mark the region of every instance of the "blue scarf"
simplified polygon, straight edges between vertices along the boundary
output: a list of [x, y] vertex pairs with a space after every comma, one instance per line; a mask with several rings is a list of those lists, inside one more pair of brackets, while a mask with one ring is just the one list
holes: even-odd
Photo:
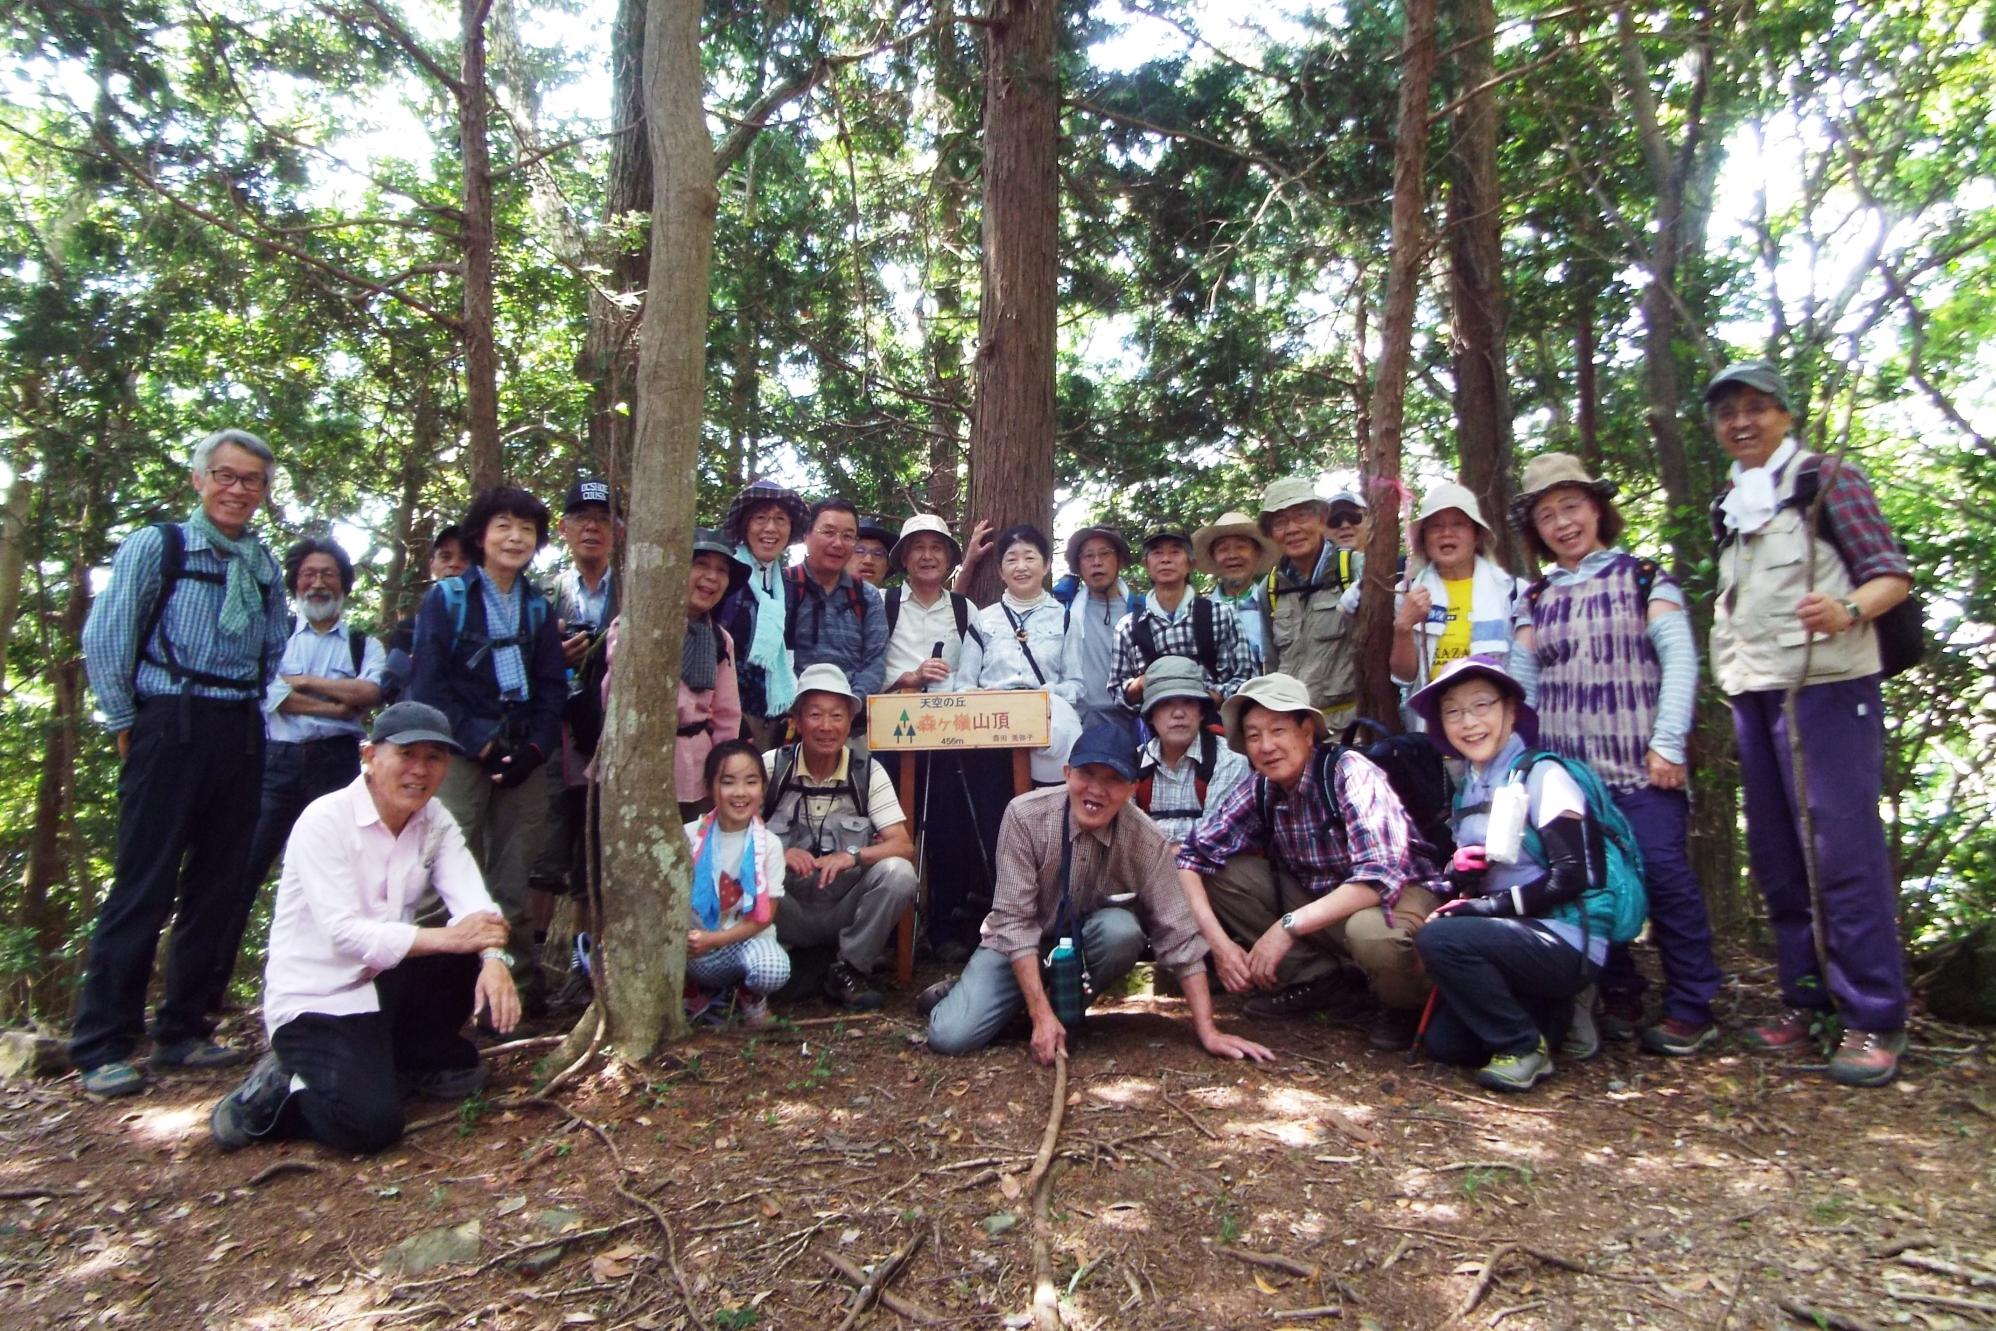
[[[737, 558], [748, 564], [752, 571], [747, 586], [755, 601], [754, 633], [746, 657], [747, 664], [762, 671], [765, 683], [765, 715], [772, 718], [786, 715], [795, 699], [796, 679], [789, 650], [784, 638], [786, 590], [780, 558], [765, 566], [756, 560], [744, 543], [738, 547]], [[765, 579], [772, 585], [765, 588]]]
[[501, 697], [509, 701], [523, 701], [529, 697], [529, 686], [521, 650], [515, 641], [520, 632], [525, 599], [525, 581], [517, 575], [511, 594], [500, 593], [490, 578], [481, 573], [480, 580], [489, 637], [493, 643], [492, 659]]
[[[719, 927], [720, 911], [719, 877], [715, 863], [718, 839], [716, 826], [717, 815], [711, 812], [702, 819], [695, 855], [691, 908], [704, 930], [712, 931]], [[746, 917], [752, 914], [757, 896], [756, 867], [756, 850], [761, 819], [753, 818], [745, 834], [743, 860], [738, 878], [742, 893], [741, 914]]]

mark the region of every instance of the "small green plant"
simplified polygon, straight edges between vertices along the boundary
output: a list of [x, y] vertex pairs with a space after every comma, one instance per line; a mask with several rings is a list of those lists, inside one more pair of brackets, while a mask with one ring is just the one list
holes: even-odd
[[1237, 1218], [1229, 1211], [1223, 1211], [1219, 1217], [1218, 1236], [1222, 1244], [1231, 1245], [1236, 1243], [1241, 1236], [1242, 1230]]
[[1815, 1203], [1810, 1207], [1813, 1218], [1820, 1223], [1830, 1225], [1842, 1222], [1848, 1214], [1848, 1207], [1842, 1199], [1828, 1198]]
[[719, 1331], [736, 1331], [755, 1326], [759, 1321], [759, 1310], [745, 1305], [718, 1309], [712, 1316], [712, 1324]]
[[775, 1127], [780, 1125], [780, 1115], [773, 1107], [762, 1112], [761, 1119], [765, 1126]]
[[461, 1103], [457, 1112], [457, 1132], [460, 1137], [469, 1137], [475, 1130], [478, 1123], [490, 1107], [483, 1094], [479, 1093], [468, 1098]]
[[435, 1185], [430, 1189], [428, 1204], [431, 1209], [436, 1209], [440, 1207], [448, 1200], [449, 1194], [448, 1188], [442, 1185]]
[[828, 1082], [834, 1074], [832, 1049], [827, 1045], [822, 1045], [810, 1070], [802, 1079], [788, 1083], [788, 1089], [808, 1091], [818, 1089]]

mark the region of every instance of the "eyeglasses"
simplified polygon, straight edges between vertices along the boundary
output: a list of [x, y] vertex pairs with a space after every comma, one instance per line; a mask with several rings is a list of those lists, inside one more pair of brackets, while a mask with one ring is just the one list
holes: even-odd
[[262, 473], [239, 473], [229, 469], [209, 468], [206, 474], [215, 485], [222, 489], [239, 488], [249, 494], [262, 493], [268, 485], [268, 477]]
[[1503, 697], [1493, 696], [1463, 704], [1454, 706], [1446, 706], [1440, 709], [1439, 716], [1444, 723], [1458, 723], [1471, 719], [1481, 720], [1490, 716], [1504, 701]]

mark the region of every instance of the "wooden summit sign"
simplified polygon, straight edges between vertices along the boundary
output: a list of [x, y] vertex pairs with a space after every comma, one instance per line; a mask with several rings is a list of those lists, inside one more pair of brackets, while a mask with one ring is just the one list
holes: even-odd
[[1044, 690], [983, 690], [951, 693], [884, 693], [868, 697], [868, 746], [874, 753], [969, 748], [1042, 748], [1050, 742], [1051, 710], [1049, 694]]

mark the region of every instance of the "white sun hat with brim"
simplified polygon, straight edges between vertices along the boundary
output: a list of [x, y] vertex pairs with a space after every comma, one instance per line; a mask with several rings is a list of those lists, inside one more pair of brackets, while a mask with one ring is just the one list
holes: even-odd
[[918, 514], [906, 520], [889, 553], [890, 570], [905, 574], [904, 559], [907, 544], [913, 537], [925, 534], [940, 537], [948, 547], [951, 568], [961, 564], [963, 556], [962, 547], [950, 531], [947, 522], [939, 516], [932, 514]]
[[1467, 486], [1454, 482], [1445, 482], [1431, 487], [1424, 493], [1421, 503], [1408, 528], [1408, 547], [1415, 559], [1425, 562], [1427, 558], [1423, 545], [1423, 525], [1429, 518], [1451, 509], [1461, 512], [1484, 533], [1485, 539], [1494, 539], [1496, 533], [1482, 515], [1478, 498]]
[[1252, 678], [1221, 705], [1221, 715], [1229, 748], [1246, 755], [1242, 718], [1249, 707], [1258, 706], [1271, 711], [1303, 715], [1313, 723], [1319, 741], [1328, 733], [1322, 714], [1311, 702], [1308, 690], [1301, 681], [1288, 674], [1272, 673]]
[[810, 666], [797, 675], [794, 710], [801, 708], [806, 694], [813, 692], [834, 694], [847, 700], [855, 712], [862, 706], [863, 700], [852, 688], [846, 673], [834, 664], [821, 662]]
[[1279, 552], [1254, 519], [1244, 512], [1235, 510], [1224, 513], [1212, 524], [1198, 529], [1191, 536], [1198, 571], [1217, 577], [1221, 573], [1213, 559], [1213, 547], [1219, 541], [1231, 536], [1253, 541], [1257, 548], [1253, 579], [1259, 579], [1273, 566]]

